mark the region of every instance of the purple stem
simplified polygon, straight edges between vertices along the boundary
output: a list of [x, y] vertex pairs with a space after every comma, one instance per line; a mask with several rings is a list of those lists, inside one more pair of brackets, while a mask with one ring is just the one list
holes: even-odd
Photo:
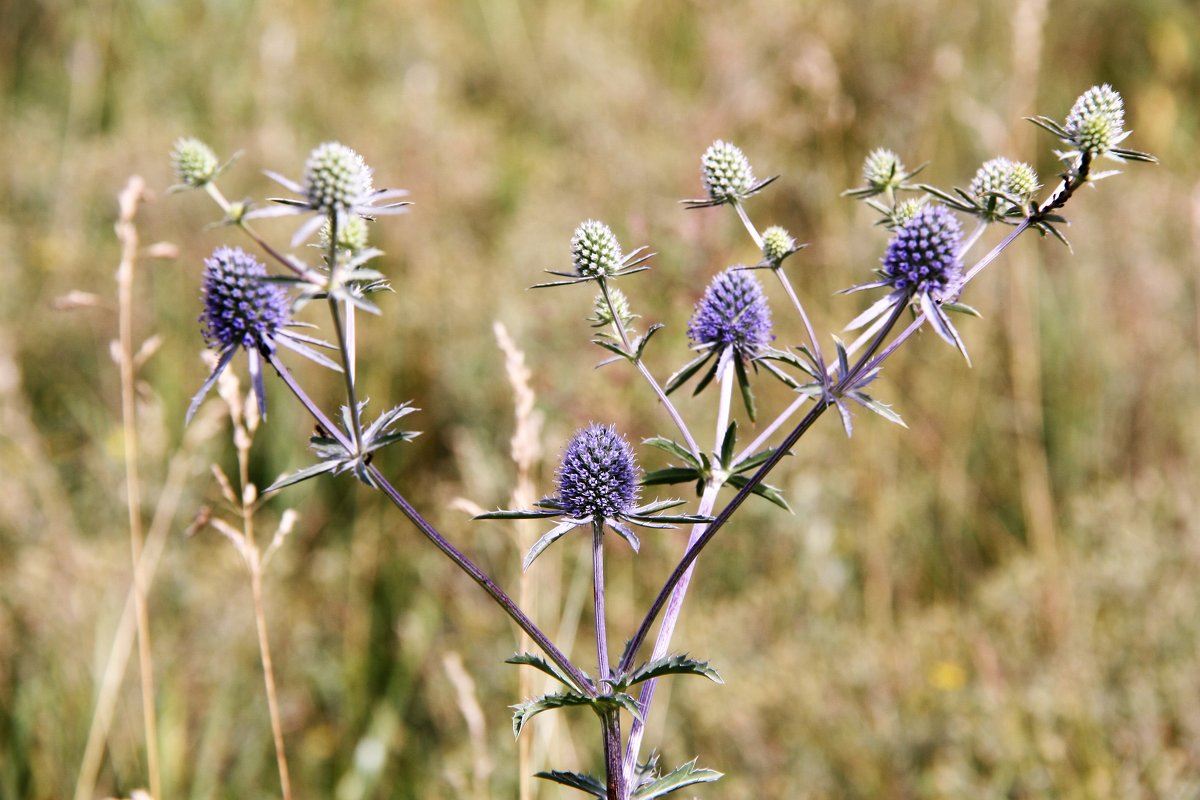
[[[369, 470], [375, 483], [388, 498], [414, 525], [427, 538], [444, 554], [477, 583], [543, 651], [589, 697], [597, 696], [597, 687], [549, 639], [540, 629], [498, 585], [466, 556], [458, 550], [431, 524], [416, 511], [403, 496], [380, 472], [377, 467], [371, 466]], [[349, 453], [353, 445], [308, 396], [275, 353], [266, 356], [280, 377], [305, 408]]]

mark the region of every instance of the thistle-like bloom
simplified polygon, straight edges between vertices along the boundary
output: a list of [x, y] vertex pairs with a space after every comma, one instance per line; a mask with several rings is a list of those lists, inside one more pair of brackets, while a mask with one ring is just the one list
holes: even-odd
[[1094, 155], [1104, 154], [1128, 135], [1124, 130], [1124, 107], [1122, 98], [1109, 84], [1091, 88], [1078, 98], [1069, 112], [1064, 127], [1072, 143], [1082, 152], [1088, 152]]
[[290, 318], [288, 294], [279, 284], [270, 282], [264, 265], [239, 248], [218, 247], [205, 262], [202, 288], [204, 309], [198, 320], [203, 324], [202, 333], [209, 347], [218, 353], [218, 364], [192, 400], [185, 418], [189, 421], [206, 395], [240, 347], [247, 352], [250, 375], [260, 411], [265, 416], [265, 394], [260, 360], [275, 353], [277, 343], [283, 345], [323, 365], [340, 370], [337, 365], [306, 345], [329, 347], [328, 344], [287, 329], [296, 325]]
[[609, 287], [608, 293], [612, 306], [611, 310], [603, 292], [598, 293], [593, 303], [593, 315], [590, 319], [593, 327], [603, 327], [614, 323], [613, 311], [615, 310], [617, 318], [623, 327], [628, 327], [637, 316], [632, 311], [627, 297], [618, 287]]
[[778, 267], [785, 258], [800, 249], [795, 240], [786, 229], [780, 226], [771, 226], [762, 233], [762, 252], [765, 266]]
[[923, 169], [924, 165], [908, 172], [899, 156], [892, 150], [885, 148], [876, 148], [870, 152], [863, 162], [862, 173], [865, 186], [845, 191], [842, 195], [865, 199], [881, 194], [892, 194], [899, 189], [913, 189], [905, 183]]
[[738, 202], [757, 193], [776, 179], [779, 175], [757, 182], [749, 161], [741, 149], [729, 142], [717, 140], [703, 154], [701, 160], [701, 178], [703, 187], [707, 195], [704, 199], [682, 201], [690, 208], [699, 208]]
[[670, 523], [709, 522], [709, 517], [693, 515], [661, 515], [661, 511], [683, 504], [682, 500], [656, 501], [638, 507], [638, 482], [640, 474], [631, 446], [612, 426], [593, 424], [576, 432], [565, 449], [557, 474], [558, 495], [536, 503], [540, 510], [499, 511], [481, 515], [475, 519], [516, 519], [564, 517], [556, 526], [537, 541], [524, 558], [523, 569], [527, 569], [545, 549], [577, 527], [591, 525], [601, 529], [607, 526], [627, 541], [636, 553], [640, 548], [640, 541], [628, 524], [654, 528], [671, 528]]
[[592, 425], [576, 433], [567, 446], [557, 472], [558, 502], [562, 510], [573, 518], [595, 517], [615, 519], [629, 512], [637, 501], [639, 472], [631, 446], [612, 426]]
[[206, 144], [198, 139], [190, 137], [184, 137], [177, 140], [171, 152], [171, 163], [182, 187], [196, 188], [203, 186], [215, 178], [220, 169], [220, 163], [214, 151]]
[[729, 366], [735, 370], [744, 403], [752, 421], [755, 417], [755, 408], [746, 367], [766, 352], [773, 337], [771, 315], [761, 284], [748, 268], [738, 264], [716, 275], [697, 304], [688, 327], [688, 336], [699, 355], [681, 368], [668, 379], [665, 389], [668, 395], [709, 364], [693, 393], [697, 394]]
[[[1124, 104], [1120, 94], [1106, 83], [1089, 89], [1075, 101], [1064, 124], [1043, 116], [1032, 117], [1028, 119], [1057, 137], [1072, 149], [1057, 152], [1059, 158], [1069, 163], [1084, 159], [1085, 154], [1089, 159], [1101, 156], [1120, 162], [1127, 160], [1150, 162], [1158, 161], [1152, 155], [1116, 146], [1132, 133], [1124, 130]], [[1115, 173], [1108, 172], [1100, 174], [1090, 174], [1089, 179], [1096, 180]]]
[[770, 312], [762, 286], [752, 273], [740, 266], [734, 266], [720, 273], [712, 280], [696, 306], [688, 328], [688, 335], [696, 349], [707, 349], [718, 351], [728, 349], [742, 361], [753, 359], [772, 339], [772, 324]]
[[869, 308], [846, 327], [849, 331], [865, 326], [894, 311], [897, 305], [910, 303], [920, 308], [943, 339], [959, 348], [966, 355], [961, 339], [941, 308], [941, 304], [955, 301], [962, 287], [963, 273], [959, 250], [962, 236], [961, 226], [957, 218], [943, 205], [929, 204], [920, 208], [909, 221], [897, 230], [888, 246], [879, 271], [880, 280], [853, 287], [848, 292], [883, 287], [891, 289], [889, 294]]
[[355, 216], [371, 219], [379, 215], [403, 213], [410, 202], [388, 202], [407, 195], [407, 191], [400, 189], [374, 189], [373, 172], [357, 152], [337, 142], [326, 142], [315, 148], [306, 162], [302, 185], [268, 170], [268, 176], [299, 196], [295, 198], [271, 198], [281, 206], [250, 211], [246, 219], [312, 213], [318, 215], [299, 228], [292, 240], [293, 247], [306, 240], [328, 220], [335, 220], [339, 230]]
[[977, 171], [969, 186], [969, 193], [980, 218], [989, 222], [1001, 221], [1006, 215], [1019, 211], [1040, 187], [1036, 171], [1027, 163], [1015, 162], [1003, 157], [998, 157], [984, 162]]
[[[339, 226], [337, 233], [337, 245], [340, 250], [348, 251], [351, 255], [360, 253], [368, 248], [369, 233], [366, 220], [357, 216], [348, 217], [343, 225]], [[331, 226], [327, 219], [320, 229], [318, 236], [319, 247], [324, 251], [328, 251], [330, 246]]]
[[587, 220], [578, 227], [572, 237], [571, 244], [572, 265], [579, 276], [591, 278], [609, 277], [621, 269], [623, 255], [617, 237], [607, 225], [597, 220]]
[[544, 270], [548, 273], [565, 279], [535, 285], [531, 288], [543, 288], [595, 281], [603, 282], [610, 278], [621, 277], [648, 269], [644, 264], [654, 254], [646, 252], [646, 247], [640, 247], [628, 254], [624, 254], [617, 238], [609, 226], [598, 220], [591, 219], [583, 222], [577, 227], [571, 239], [570, 247], [572, 271]]

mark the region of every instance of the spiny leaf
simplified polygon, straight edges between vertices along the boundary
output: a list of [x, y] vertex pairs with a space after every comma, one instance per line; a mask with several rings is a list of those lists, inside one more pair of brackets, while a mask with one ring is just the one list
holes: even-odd
[[595, 704], [592, 699], [582, 694], [572, 691], [557, 693], [550, 693], [514, 706], [513, 727], [514, 735], [518, 737], [523, 728], [532, 717], [544, 711], [565, 707], [578, 706], [589, 706]]
[[672, 440], [662, 437], [652, 437], [643, 440], [643, 444], [663, 450], [674, 455], [692, 466], [700, 466], [695, 457], [687, 448]]
[[675, 654], [654, 660], [635, 669], [628, 679], [627, 685], [632, 686], [645, 681], [671, 674], [686, 674], [699, 675], [707, 678], [718, 684], [725, 683], [718, 672], [705, 661], [700, 661], [689, 658], [686, 654], [681, 655]]
[[[760, 482], [751, 490], [752, 494], [758, 495], [789, 512], [794, 513], [790, 506], [784, 498], [781, 491], [776, 487]], [[734, 475], [728, 477], [728, 484], [739, 490], [749, 483], [749, 479], [744, 475]]]
[[298, 483], [324, 473], [330, 472], [336, 469], [338, 465], [338, 461], [326, 461], [303, 469], [289, 475], [283, 475], [263, 491], [263, 494], [267, 494], [290, 485]]
[[506, 663], [517, 665], [529, 665], [558, 680], [574, 691], [578, 691], [579, 687], [564, 673], [555, 665], [532, 653], [524, 652], [512, 656], [506, 659]]
[[669, 378], [664, 388], [666, 393], [670, 394], [690, 378], [713, 356], [713, 350], [707, 350], [699, 356], [686, 364]]
[[702, 477], [697, 469], [690, 467], [671, 467], [646, 473], [640, 482], [645, 486], [683, 483]]
[[606, 787], [596, 778], [590, 775], [563, 771], [544, 772], [535, 773], [534, 777], [558, 783], [584, 792], [604, 800], [608, 797]]
[[723, 774], [710, 769], [697, 769], [695, 765], [698, 759], [694, 759], [665, 775], [638, 788], [633, 795], [634, 800], [652, 800], [666, 795], [679, 789], [696, 784], [714, 782], [722, 778]]

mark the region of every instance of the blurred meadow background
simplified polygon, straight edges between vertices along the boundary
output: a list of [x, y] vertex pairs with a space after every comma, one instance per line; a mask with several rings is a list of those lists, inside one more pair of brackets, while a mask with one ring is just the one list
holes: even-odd
[[[738, 143], [761, 175], [784, 176], [748, 207], [758, 225], [781, 224], [812, 247], [787, 262], [820, 332], [837, 332], [865, 303], [833, 292], [868, 279], [887, 242], [867, 209], [837, 195], [855, 184], [868, 149], [889, 146], [937, 186], [966, 185], [980, 162], [997, 154], [1032, 162], [1053, 183], [1053, 141], [1020, 118], [1039, 113], [1061, 120], [1082, 90], [1109, 81], [1127, 98], [1131, 146], [1161, 157], [1083, 192], [1066, 207], [1074, 252], [1027, 234], [965, 297], [985, 318], [961, 322], [974, 368], [926, 333], [891, 361], [874, 393], [904, 414], [909, 431], [862, 413], [851, 441], [826, 417], [775, 475], [796, 514], [752, 502], [703, 556], [674, 647], [715, 663], [727, 685], [681, 678], [660, 692], [647, 738], [673, 764], [693, 758], [728, 775], [695, 795], [726, 798], [1200, 798], [1200, 369], [1200, 186], [1197, 171], [1200, 15], [1191, 0], [642, 2], [143, 0], [0, 0], [0, 254], [5, 286], [0, 302], [0, 798], [67, 798], [78, 792], [84, 749], [131, 581], [119, 382], [108, 344], [115, 337], [116, 193], [136, 173], [156, 192], [136, 219], [143, 242], [173, 242], [179, 257], [137, 263], [135, 338], [162, 337], [139, 373], [140, 470], [148, 535], [165, 542], [148, 597], [164, 800], [279, 796], [246, 572], [232, 547], [211, 529], [183, 535], [202, 505], [225, 515], [210, 463], [236, 468], [216, 400], [200, 433], [184, 438], [183, 409], [205, 375], [197, 320], [201, 261], [219, 243], [245, 245], [200, 192], [166, 196], [173, 140], [197, 135], [224, 156], [244, 151], [220, 184], [230, 198], [277, 195], [261, 169], [297, 177], [312, 146], [336, 138], [362, 152], [380, 185], [410, 188], [414, 213], [373, 226], [395, 292], [360, 329], [360, 378], [375, 407], [411, 399], [423, 411], [405, 420], [423, 436], [380, 456], [381, 468], [456, 542], [516, 593], [521, 555], [511, 525], [469, 522], [459, 498], [489, 508], [509, 503], [514, 399], [492, 328], [500, 320], [525, 354], [541, 422], [535, 492], [549, 494], [559, 451], [575, 427], [613, 421], [634, 440], [668, 431], [668, 421], [629, 368], [593, 369], [588, 288], [526, 292], [546, 268], [565, 268], [573, 227], [592, 216], [609, 222], [626, 248], [649, 244], [655, 268], [622, 283], [643, 323], [665, 322], [649, 364], [663, 379], [687, 358], [685, 322], [711, 274], [758, 256], [729, 210], [684, 211], [675, 201], [700, 194], [699, 155], [717, 137]], [[307, 483], [272, 500], [259, 515], [265, 537], [288, 507], [301, 517], [266, 578], [266, 603], [292, 775], [298, 798], [508, 798], [518, 796], [517, 754], [507, 705], [519, 701], [515, 627], [392, 509], [348, 477]], [[587, 653], [586, 548], [569, 538], [529, 572], [535, 620]], [[683, 534], [647, 532], [640, 557], [612, 547], [609, 637], [623, 642], [682, 549]], [[91, 796], [126, 795], [148, 784], [136, 653], [125, 670]], [[269, 375], [270, 421], [257, 435], [251, 474], [260, 487], [306, 463], [307, 417]], [[596, 770], [600, 747], [589, 713], [542, 716], [529, 728], [535, 769]], [[331, 409], [341, 389], [333, 375], [297, 366], [314, 396]], [[779, 344], [797, 344], [802, 331], [772, 284]], [[681, 411], [707, 432], [711, 398], [681, 395]], [[759, 378], [767, 413], [789, 399]], [[281, 245], [292, 228], [261, 225]], [[546, 784], [536, 797], [569, 796]]]

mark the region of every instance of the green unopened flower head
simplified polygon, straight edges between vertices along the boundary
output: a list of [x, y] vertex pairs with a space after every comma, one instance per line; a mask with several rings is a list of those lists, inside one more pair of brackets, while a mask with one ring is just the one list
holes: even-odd
[[786, 229], [779, 226], [773, 226], [766, 229], [762, 235], [762, 248], [764, 260], [772, 264], [777, 265], [788, 255], [796, 249], [796, 242]]
[[612, 306], [611, 310], [603, 292], [598, 293], [594, 301], [593, 314], [593, 327], [602, 327], [614, 323], [613, 309], [614, 310], [623, 327], [628, 327], [636, 316], [631, 310], [628, 298], [621, 290], [609, 285], [608, 291]]
[[704, 187], [711, 200], [725, 202], [749, 195], [754, 191], [756, 183], [750, 163], [742, 151], [734, 145], [718, 139], [703, 153], [701, 174]]
[[576, 230], [571, 241], [572, 262], [577, 275], [594, 278], [610, 276], [622, 268], [623, 256], [619, 243], [615, 235], [607, 225], [597, 220], [586, 220]]
[[920, 197], [906, 199], [897, 203], [891, 214], [891, 226], [897, 228], [902, 227], [916, 216], [919, 211], [926, 205], [928, 199], [927, 196], [918, 196]]
[[[358, 253], [366, 249], [368, 245], [368, 226], [366, 220], [358, 216], [347, 216], [340, 222], [337, 233], [337, 243], [339, 250], [345, 250], [354, 253]], [[321, 228], [319, 234], [319, 239], [321, 250], [329, 250], [331, 227], [327, 220]]]
[[182, 137], [176, 141], [171, 153], [172, 166], [180, 182], [186, 186], [197, 187], [205, 185], [215, 177], [219, 169], [219, 161], [213, 150], [203, 142], [198, 139], [190, 137]]
[[1008, 193], [1024, 201], [1028, 200], [1041, 188], [1036, 171], [1032, 166], [1024, 162], [1014, 162], [1008, 177]]
[[866, 185], [877, 193], [881, 193], [898, 188], [905, 178], [905, 167], [897, 154], [889, 149], [877, 148], [869, 153], [863, 164], [863, 177]]
[[982, 163], [970, 185], [970, 191], [976, 200], [983, 201], [992, 193], [1003, 193], [1025, 200], [1039, 188], [1037, 172], [1028, 164], [1023, 162], [1015, 162], [1003, 157], [998, 157]]
[[303, 189], [310, 205], [321, 212], [346, 211], [362, 203], [373, 193], [372, 172], [359, 154], [349, 147], [336, 142], [325, 142], [311, 152], [305, 167]]
[[1064, 127], [1072, 143], [1082, 152], [1088, 152], [1094, 155], [1103, 154], [1124, 138], [1124, 109], [1122, 97], [1108, 83], [1091, 88], [1078, 98], [1069, 113]]

